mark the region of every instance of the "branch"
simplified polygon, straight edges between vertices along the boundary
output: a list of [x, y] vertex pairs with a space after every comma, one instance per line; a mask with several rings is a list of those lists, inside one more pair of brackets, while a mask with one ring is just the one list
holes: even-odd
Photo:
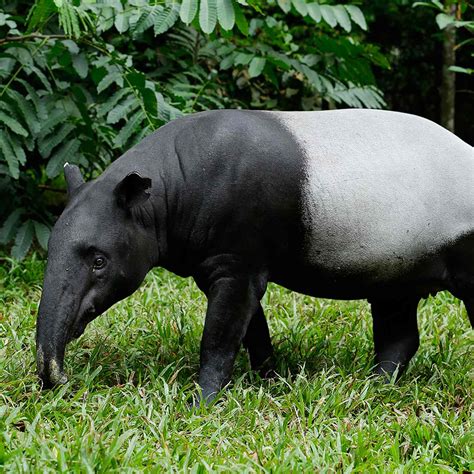
[[35, 33], [26, 35], [18, 36], [8, 36], [4, 39], [0, 39], [0, 45], [11, 42], [16, 42], [27, 41], [31, 39], [41, 39], [45, 40], [54, 39], [68, 39], [71, 37], [67, 35], [58, 34], [46, 35]]
[[46, 185], [40, 184], [39, 183], [38, 188], [48, 191], [55, 192], [65, 194], [67, 191], [65, 189], [61, 189]]

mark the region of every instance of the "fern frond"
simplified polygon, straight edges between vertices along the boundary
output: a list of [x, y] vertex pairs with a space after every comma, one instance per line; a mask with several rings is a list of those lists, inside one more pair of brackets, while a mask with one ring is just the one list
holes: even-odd
[[114, 145], [116, 148], [120, 148], [124, 146], [133, 134], [135, 134], [142, 130], [143, 127], [141, 125], [145, 118], [143, 111], [141, 109], [136, 112], [128, 119], [126, 124], [120, 131], [116, 137], [114, 141]]
[[169, 30], [176, 22], [178, 18], [179, 14], [179, 4], [173, 3], [164, 7], [161, 12], [159, 12], [154, 23], [154, 31], [155, 35], [161, 34]]
[[143, 32], [156, 24], [160, 13], [163, 11], [164, 7], [160, 5], [150, 5], [143, 8], [140, 16], [135, 20], [135, 18], [131, 18], [130, 25], [133, 32], [134, 37], [136, 37]]
[[37, 93], [35, 89], [26, 81], [22, 79], [17, 79], [17, 81], [21, 83], [25, 88], [28, 94], [26, 98], [32, 101], [35, 107], [37, 117], [41, 120], [45, 120], [47, 117], [47, 112], [46, 108]]
[[74, 125], [70, 123], [66, 123], [61, 126], [59, 130], [55, 130], [39, 141], [38, 145], [41, 155], [45, 158], [49, 157], [53, 149], [64, 141], [71, 132], [75, 129]]
[[112, 95], [108, 100], [98, 106], [97, 111], [100, 118], [106, 115], [116, 106], [118, 102], [131, 92], [126, 88], [119, 90]]
[[134, 95], [130, 95], [127, 99], [115, 106], [107, 115], [107, 123], [111, 124], [115, 124], [120, 120], [126, 118], [129, 113], [135, 110], [140, 107], [140, 103], [139, 103]]
[[25, 99], [22, 94], [21, 94], [14, 89], [10, 87], [7, 91], [7, 95], [12, 101], [16, 106], [21, 113], [26, 124], [27, 124], [30, 131], [34, 136], [40, 131], [40, 126], [36, 116], [35, 112], [32, 107], [30, 102]]
[[0, 152], [1, 150], [0, 158], [3, 158], [7, 163], [10, 175], [15, 179], [19, 179], [19, 161], [14, 151], [11, 146], [10, 142], [7, 137], [7, 132], [0, 130]]
[[59, 124], [65, 122], [70, 115], [64, 110], [56, 108], [51, 111], [48, 118], [41, 125], [41, 129], [39, 135], [40, 140], [44, 139], [45, 136], [55, 127]]
[[28, 137], [28, 131], [21, 125], [19, 121], [12, 117], [8, 115], [4, 112], [0, 110], [0, 123], [2, 123], [15, 133], [24, 137]]
[[45, 23], [51, 15], [58, 10], [53, 0], [36, 0], [33, 6], [30, 10], [28, 14], [27, 21], [27, 32], [29, 33], [33, 31], [41, 29], [41, 25]]
[[[24, 165], [26, 162], [26, 155], [23, 149], [22, 143], [20, 143], [18, 139], [10, 134], [7, 134], [6, 136], [12, 149], [14, 152], [16, 157], [19, 164]], [[24, 141], [23, 139], [22, 142]]]
[[76, 137], [66, 143], [60, 147], [50, 159], [46, 167], [46, 172], [49, 178], [53, 178], [59, 175], [66, 161], [75, 162], [77, 158], [75, 156], [80, 146], [80, 142]]

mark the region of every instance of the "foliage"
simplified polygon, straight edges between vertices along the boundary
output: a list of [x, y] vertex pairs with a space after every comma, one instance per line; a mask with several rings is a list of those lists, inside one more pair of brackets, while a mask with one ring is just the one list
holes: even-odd
[[[470, 34], [469, 38], [464, 40], [458, 44], [456, 49], [462, 47], [471, 46], [470, 58], [474, 58], [474, 37], [472, 36], [474, 33], [474, 19], [461, 20], [461, 17], [467, 13], [468, 8], [470, 8], [472, 13], [473, 6], [466, 0], [447, 0], [444, 5], [440, 0], [431, 0], [431, 2], [415, 2], [413, 6], [423, 6], [431, 8], [437, 11], [436, 22], [440, 30], [443, 30], [451, 26], [457, 29], [461, 28]], [[450, 66], [450, 70], [457, 73], [474, 74], [474, 68], [469, 68], [458, 66]], [[454, 14], [448, 11], [450, 6], [454, 6], [456, 13]]]
[[13, 242], [12, 253], [15, 258], [23, 258], [34, 239], [46, 246], [48, 227], [64, 202], [62, 168], [66, 161], [79, 164], [89, 178], [94, 177], [112, 160], [153, 130], [182, 114], [216, 108], [315, 109], [342, 104], [359, 107], [381, 107], [385, 103], [375, 84], [372, 66], [388, 67], [388, 63], [375, 46], [364, 42], [365, 18], [358, 6], [288, 0], [263, 2], [239, 0], [189, 0], [152, 3], [143, 0], [86, 2], [66, 0], [38, 0], [33, 4], [17, 0], [8, 4], [0, 14], [0, 138], [0, 217], [4, 222], [0, 230], [0, 245]]
[[0, 268], [0, 349], [0, 464], [6, 472], [251, 472], [468, 472], [474, 469], [472, 332], [462, 304], [445, 292], [419, 304], [421, 347], [399, 383], [383, 385], [369, 376], [372, 362], [371, 321], [367, 303], [313, 299], [272, 285], [262, 302], [267, 314], [277, 357], [278, 377], [264, 382], [250, 371], [246, 355], [240, 353], [234, 375], [234, 383], [215, 406], [191, 414], [186, 404], [197, 377], [199, 346], [206, 300], [193, 283], [161, 270], [151, 272], [142, 288], [92, 323], [80, 339], [67, 347], [66, 366], [70, 380], [66, 386], [41, 393], [34, 367], [33, 335], [44, 262], [33, 256], [20, 263], [4, 260]]

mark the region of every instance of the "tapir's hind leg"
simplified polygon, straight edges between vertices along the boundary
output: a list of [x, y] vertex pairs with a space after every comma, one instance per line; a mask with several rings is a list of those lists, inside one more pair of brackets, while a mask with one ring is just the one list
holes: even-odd
[[253, 370], [258, 370], [262, 376], [266, 376], [273, 369], [272, 365], [273, 361], [273, 349], [270, 337], [269, 329], [267, 323], [262, 307], [259, 305], [248, 326], [246, 334], [243, 340], [244, 347], [248, 350], [251, 366]]
[[391, 378], [398, 368], [398, 376], [402, 373], [410, 360], [417, 351], [419, 344], [419, 336], [417, 324], [417, 310], [418, 298], [409, 298], [401, 300], [371, 300], [375, 351], [376, 373], [387, 376]]

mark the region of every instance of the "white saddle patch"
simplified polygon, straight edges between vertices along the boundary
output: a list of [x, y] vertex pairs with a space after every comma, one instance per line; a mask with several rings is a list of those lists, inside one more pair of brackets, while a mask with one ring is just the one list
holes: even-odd
[[312, 263], [357, 273], [378, 270], [382, 272], [397, 271], [427, 255], [468, 231], [474, 230], [474, 150], [454, 135], [434, 123], [416, 116], [393, 112], [349, 109], [323, 112], [278, 112], [274, 115], [294, 137], [304, 154], [306, 166], [302, 192], [304, 221], [306, 232], [306, 250]]

